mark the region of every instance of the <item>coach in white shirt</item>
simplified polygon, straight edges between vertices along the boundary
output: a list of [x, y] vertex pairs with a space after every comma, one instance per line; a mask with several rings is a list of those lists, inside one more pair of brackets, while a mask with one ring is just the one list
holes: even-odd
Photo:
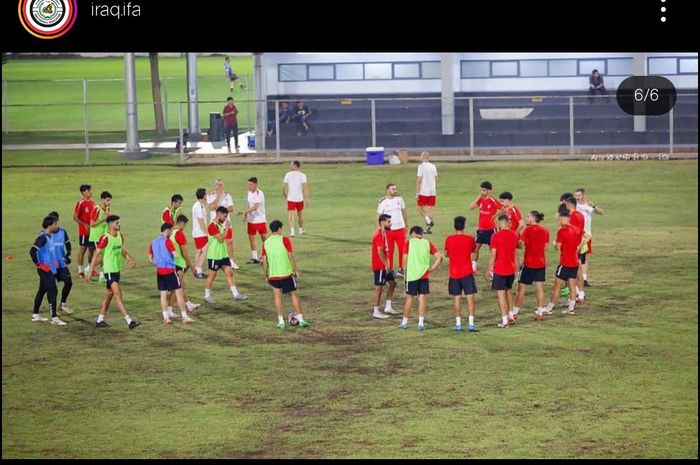
[[267, 233], [265, 209], [265, 200], [264, 193], [257, 188], [258, 180], [255, 176], [248, 179], [248, 189], [247, 196], [248, 208], [237, 213], [240, 215], [245, 215], [244, 219], [247, 223], [247, 230], [250, 243], [251, 253], [251, 258], [246, 264], [259, 264], [260, 262], [257, 251], [256, 240], [256, 234], [260, 234], [263, 242], [267, 239]]
[[287, 200], [287, 207], [290, 230], [290, 237], [295, 237], [294, 218], [294, 212], [297, 211], [299, 229], [297, 234], [300, 236], [304, 233], [303, 224], [303, 209], [310, 204], [308, 184], [306, 175], [299, 170], [300, 166], [300, 162], [295, 160], [291, 164], [291, 171], [286, 173], [283, 181], [282, 192], [282, 196]]
[[195, 193], [197, 199], [192, 207], [192, 234], [196, 249], [195, 258], [195, 271], [198, 278], [202, 279], [205, 277], [202, 268], [207, 252], [208, 245], [207, 220], [206, 222], [208, 207], [206, 197], [206, 188], [198, 188]]
[[[215, 188], [207, 197], [207, 203], [211, 212], [211, 221], [214, 221], [216, 217], [216, 209], [220, 206], [226, 207], [230, 215], [233, 213], [234, 209], [232, 196], [228, 193], [224, 191], [224, 182], [220, 179], [215, 179]], [[232, 269], [239, 269], [239, 266], [233, 261], [233, 238], [229, 239], [226, 239], [226, 245], [231, 263]]]
[[394, 247], [397, 246], [399, 255], [399, 270], [395, 271], [395, 276], [403, 278], [403, 252], [406, 241], [406, 234], [407, 216], [405, 203], [402, 197], [398, 195], [396, 184], [388, 184], [386, 187], [386, 196], [380, 199], [374, 224], [378, 224], [379, 215], [383, 214], [387, 214], [391, 216], [391, 230], [387, 232], [387, 238], [389, 257], [388, 255], [389, 268], [393, 270], [393, 265]]
[[[592, 218], [594, 214], [604, 215], [604, 210], [588, 200], [586, 189], [582, 187], [578, 187], [574, 193], [577, 203], [576, 209], [584, 215], [584, 230], [592, 237]], [[590, 257], [591, 252], [592, 254], [592, 238], [591, 238], [583, 249], [586, 251], [580, 255], [584, 255], [584, 260], [581, 260], [581, 271], [584, 287], [591, 287], [587, 279]]]
[[436, 204], [436, 186], [438, 173], [435, 165], [429, 162], [429, 153], [426, 151], [422, 151], [420, 158], [422, 162], [418, 167], [417, 171], [416, 190], [416, 199], [419, 213], [425, 220], [426, 226], [425, 233], [431, 234], [434, 225], [433, 218], [433, 210]]

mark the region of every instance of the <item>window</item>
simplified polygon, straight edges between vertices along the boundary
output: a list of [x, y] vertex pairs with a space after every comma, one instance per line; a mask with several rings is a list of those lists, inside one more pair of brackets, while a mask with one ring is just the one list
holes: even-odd
[[653, 75], [662, 75], [677, 74], [677, 58], [649, 58], [648, 63], [648, 74]]
[[598, 60], [580, 60], [578, 74], [584, 76], [591, 75], [593, 70], [596, 69], [600, 72], [599, 73], [604, 75], [608, 74], [606, 67], [606, 63], [604, 59], [600, 59]]
[[679, 73], [685, 73], [698, 74], [698, 58], [680, 58], [679, 63]]
[[300, 81], [307, 80], [306, 69], [306, 64], [280, 64], [279, 67], [279, 81]]
[[441, 62], [421, 62], [422, 74], [422, 79], [437, 79], [441, 78]]
[[461, 66], [461, 70], [462, 78], [473, 78], [490, 77], [490, 62], [486, 61], [462, 61]]
[[331, 64], [314, 64], [308, 66], [308, 80], [334, 80], [334, 66]]
[[577, 76], [577, 60], [549, 60], [549, 76]]
[[546, 77], [548, 74], [548, 65], [547, 60], [524, 60], [520, 62], [520, 75], [523, 77]]
[[394, 72], [393, 77], [396, 79], [420, 79], [420, 63], [396, 63], [392, 66], [394, 67]]
[[392, 68], [391, 63], [366, 63], [364, 66], [365, 75], [365, 79], [392, 79]]
[[614, 76], [628, 76], [634, 74], [633, 67], [633, 58], [617, 58], [613, 59], [607, 59], [607, 74]]
[[363, 64], [359, 63], [354, 64], [336, 64], [335, 68], [336, 76], [337, 80], [364, 80]]
[[518, 75], [518, 61], [495, 61], [491, 63], [491, 74], [493, 77], [514, 76]]

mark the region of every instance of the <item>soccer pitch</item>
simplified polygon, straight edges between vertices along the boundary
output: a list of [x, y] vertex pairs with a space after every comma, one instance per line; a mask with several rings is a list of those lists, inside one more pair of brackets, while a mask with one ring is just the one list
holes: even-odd
[[[425, 236], [442, 249], [455, 215], [466, 215], [468, 232], [474, 232], [478, 212], [467, 209], [485, 179], [493, 182], [495, 195], [507, 190], [524, 213], [537, 208], [546, 214], [543, 224], [555, 235], [554, 215], [561, 193], [583, 186], [606, 214], [593, 219], [593, 247], [586, 301], [574, 318], [556, 313], [543, 322], [533, 321], [534, 291], [530, 286], [517, 325], [500, 331], [496, 297], [481, 273], [477, 279], [477, 333], [453, 333], [452, 299], [447, 293], [447, 262], [432, 275], [425, 331], [417, 332], [415, 307], [408, 331], [398, 330], [400, 316], [382, 321], [373, 319], [370, 250], [377, 202], [392, 181], [407, 202], [409, 226], [422, 224], [413, 199], [417, 166], [301, 165], [309, 180], [312, 202], [305, 212], [307, 234], [292, 240], [300, 270], [299, 293], [310, 328], [277, 330], [271, 291], [259, 266], [245, 265], [250, 250], [240, 216], [233, 221], [237, 286], [250, 299], [234, 303], [221, 275], [217, 277], [212, 292], [217, 304], [204, 304], [194, 312], [195, 324], [162, 326], [154, 268], [147, 262], [148, 245], [159, 233], [161, 211], [175, 192], [185, 196], [184, 211], [190, 217], [196, 187], [213, 188], [214, 179], [222, 177], [238, 211], [244, 203], [247, 177], [257, 176], [267, 199], [267, 220], [287, 220], [280, 185], [289, 164], [257, 166], [182, 167], [155, 165], [2, 168], [2, 244], [3, 458], [323, 458], [514, 458], [537, 457], [607, 458], [654, 457], [698, 458], [697, 160], [630, 162], [518, 162], [440, 163], [434, 234]], [[28, 252], [48, 211], [57, 210], [75, 245], [71, 272], [76, 280], [77, 226], [71, 219], [80, 183], [93, 185], [93, 200], [105, 189], [113, 195], [112, 211], [121, 216], [126, 245], [139, 264], [121, 273], [125, 305], [142, 326], [128, 331], [113, 302], [107, 318], [112, 328], [97, 329], [94, 324], [105, 286], [75, 280], [69, 303], [76, 311], [62, 328], [29, 321], [38, 278]], [[203, 304], [203, 281], [186, 277], [191, 300]], [[558, 254], [549, 248], [546, 291], [550, 292]], [[397, 290], [394, 308], [401, 309], [405, 296]], [[486, 269], [488, 255], [482, 250], [479, 269]], [[185, 229], [192, 255], [191, 228]]]

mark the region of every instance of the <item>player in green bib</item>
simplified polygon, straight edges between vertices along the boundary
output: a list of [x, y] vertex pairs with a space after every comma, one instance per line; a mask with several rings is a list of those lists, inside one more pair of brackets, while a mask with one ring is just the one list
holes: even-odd
[[[442, 255], [432, 242], [423, 238], [423, 229], [419, 226], [415, 226], [410, 229], [410, 237], [404, 250], [406, 297], [402, 322], [400, 328], [405, 330], [408, 326], [408, 321], [412, 308], [414, 297], [418, 295], [418, 311], [419, 317], [418, 330], [425, 330], [424, 319], [426, 308], [426, 296], [429, 292], [429, 274], [438, 267], [442, 260]], [[431, 267], [430, 260], [431, 255], [436, 258]]]
[[205, 293], [204, 300], [208, 303], [213, 303], [217, 302], [211, 297], [211, 287], [219, 269], [223, 269], [228, 283], [233, 296], [234, 300], [246, 300], [247, 296], [239, 292], [236, 287], [231, 262], [227, 248], [226, 241], [229, 237], [232, 237], [231, 227], [228, 218], [229, 211], [226, 207], [221, 206], [216, 208], [216, 215], [213, 221], [209, 225], [207, 230], [208, 236], [208, 240], [207, 259], [210, 272], [207, 277], [205, 285]]
[[[103, 191], [100, 196], [100, 204], [94, 207], [90, 215], [90, 222], [89, 243], [96, 244], [99, 240], [107, 231], [107, 224], [104, 220], [111, 214], [110, 210], [111, 206], [112, 196], [108, 191]], [[94, 268], [91, 265], [90, 270], [85, 271], [85, 278], [89, 281], [92, 277], [96, 275]], [[105, 282], [103, 271], [100, 271], [98, 281], [101, 283]], [[95, 263], [100, 264], [100, 259]]]
[[309, 323], [303, 319], [301, 303], [297, 293], [296, 279], [298, 275], [298, 268], [293, 253], [293, 249], [290, 239], [282, 235], [282, 221], [274, 220], [269, 224], [271, 234], [263, 243], [261, 259], [264, 272], [267, 282], [272, 286], [275, 308], [278, 321], [277, 328], [281, 330], [285, 329], [282, 300], [282, 294], [290, 294], [294, 313], [290, 317], [290, 323], [297, 321], [300, 328], [308, 327]]
[[100, 311], [96, 323], [96, 327], [105, 328], [109, 326], [105, 320], [106, 315], [113, 296], [118, 304], [117, 305], [129, 328], [133, 329], [140, 325], [139, 321], [131, 319], [124, 305], [120, 283], [120, 273], [123, 268], [125, 259], [130, 262], [132, 268], [136, 267], [136, 262], [126, 249], [123, 236], [120, 230], [120, 217], [116, 215], [110, 215], [105, 218], [108, 230], [97, 242], [96, 249], [91, 265], [92, 270], [101, 256], [103, 265], [102, 265], [106, 280], [106, 291], [103, 298]]

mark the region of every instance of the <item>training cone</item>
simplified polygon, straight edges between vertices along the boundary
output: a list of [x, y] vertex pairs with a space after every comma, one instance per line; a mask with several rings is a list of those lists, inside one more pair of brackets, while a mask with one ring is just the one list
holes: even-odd
[[8, 260], [13, 260], [14, 258], [14, 256], [13, 255], [9, 255], [5, 258]]

